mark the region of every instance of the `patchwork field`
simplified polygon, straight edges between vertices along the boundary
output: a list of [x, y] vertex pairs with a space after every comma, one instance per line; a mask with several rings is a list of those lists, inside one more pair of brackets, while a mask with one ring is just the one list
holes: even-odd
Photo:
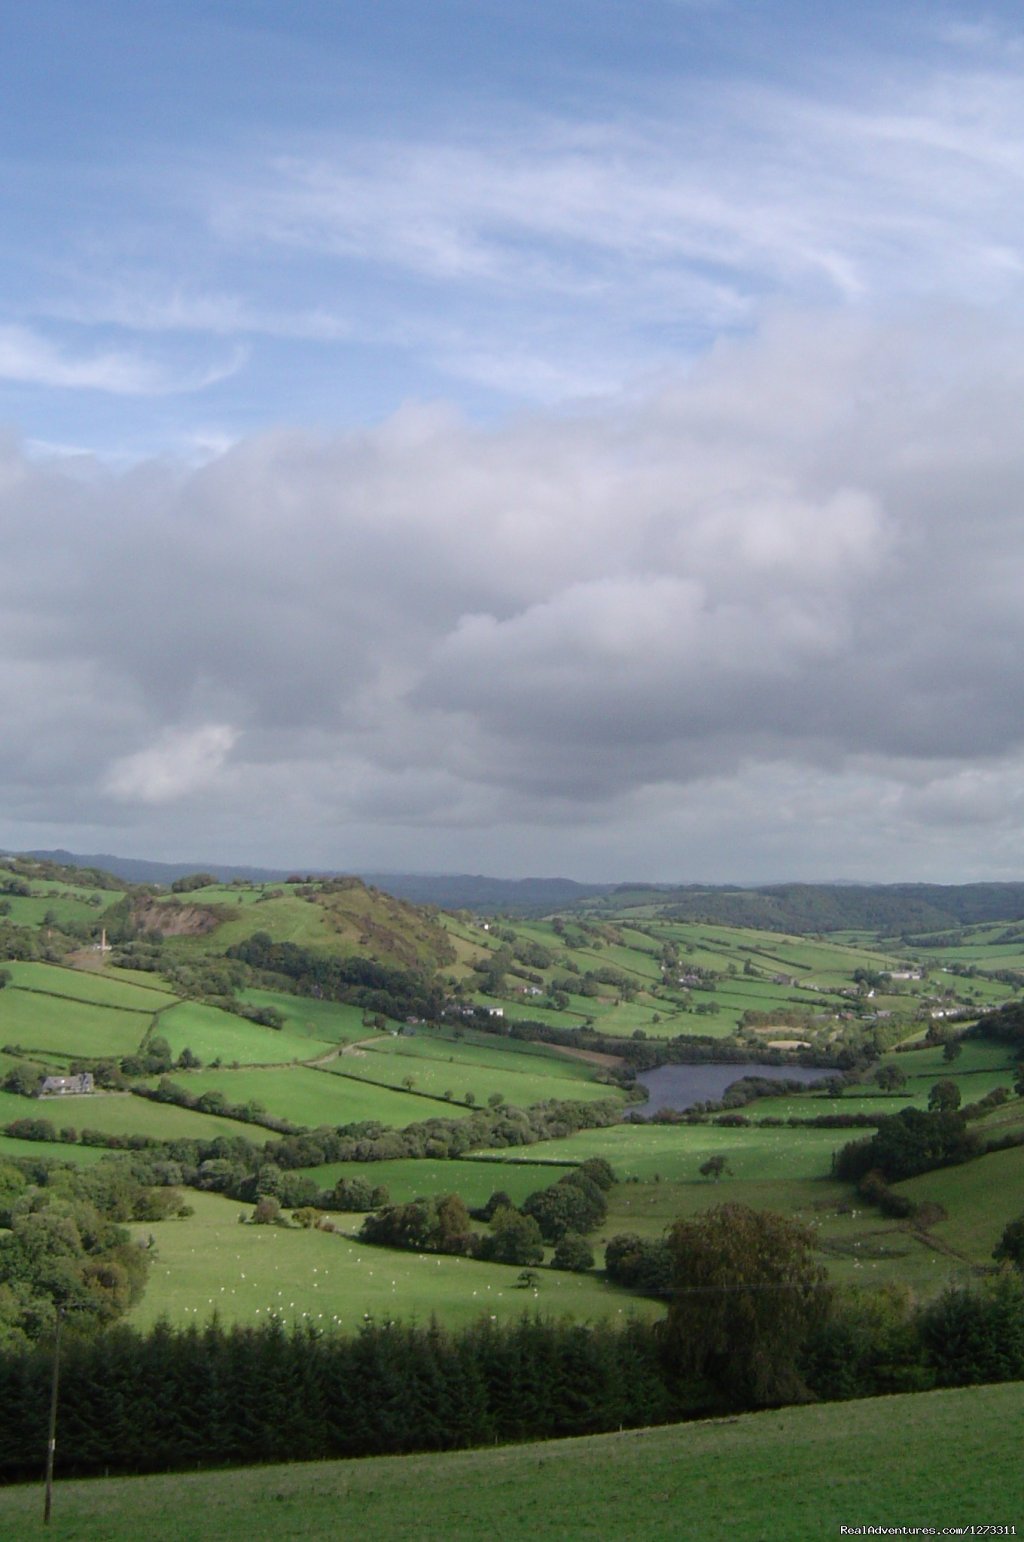
[[10, 973], [12, 986], [27, 991], [39, 992], [82, 1002], [152, 1014], [177, 1000], [154, 976], [151, 983], [141, 984], [137, 973], [133, 977], [107, 967], [101, 971], [72, 968], [43, 963], [12, 961], [2, 966]]
[[328, 1069], [395, 1088], [401, 1087], [464, 1103], [468, 1095], [477, 1104], [484, 1105], [493, 1096], [522, 1109], [546, 1100], [593, 1099], [620, 1096], [618, 1088], [594, 1081], [595, 1067], [565, 1057], [518, 1054], [515, 1048], [486, 1050], [477, 1045], [466, 1046], [419, 1036], [411, 1038], [382, 1037], [367, 1042], [363, 1051], [350, 1052]]
[[29, 1050], [37, 1050], [71, 1058], [121, 1057], [137, 1051], [152, 1022], [152, 1011], [113, 1009], [109, 1006], [45, 994], [35, 990], [10, 986], [0, 993], [0, 1042]]
[[187, 1048], [205, 1064], [217, 1059], [228, 1064], [254, 1065], [284, 1064], [329, 1054], [334, 1047], [331, 1043], [314, 1039], [290, 1026], [277, 1030], [256, 1023], [209, 1005], [190, 1001], [178, 1003], [160, 1016], [158, 1032], [167, 1042], [175, 1059]]
[[738, 1179], [828, 1178], [832, 1153], [850, 1137], [849, 1132], [813, 1129], [722, 1128], [710, 1125], [688, 1126], [626, 1125], [579, 1132], [561, 1140], [538, 1143], [521, 1151], [487, 1153], [501, 1167], [522, 1160], [582, 1161], [592, 1156], [606, 1157], [620, 1179], [675, 1181], [697, 1178], [700, 1165], [711, 1155], [724, 1155]]
[[[926, 978], [885, 984], [882, 974], [914, 961], [910, 945], [861, 935], [809, 937], [662, 917], [653, 903], [628, 916], [581, 915], [487, 922], [417, 910], [349, 879], [334, 885], [219, 884], [161, 899], [100, 894], [115, 926], [118, 967], [92, 943], [66, 956], [82, 965], [12, 961], [0, 1000], [0, 1076], [22, 1085], [26, 1058], [39, 1070], [65, 1069], [70, 1060], [131, 1057], [158, 1037], [187, 1062], [170, 1073], [192, 1095], [216, 1092], [230, 1105], [254, 1105], [303, 1129], [373, 1122], [393, 1129], [503, 1103], [522, 1108], [619, 1096], [598, 1064], [507, 1032], [524, 1019], [564, 1030], [591, 1023], [617, 1053], [632, 1039], [729, 1038], [750, 1012], [769, 1018], [752, 1026], [782, 1038], [816, 1034], [817, 1048], [864, 1047], [877, 1011], [898, 1011], [909, 1033], [926, 1031], [925, 1011], [955, 990], [960, 1005], [1006, 998], [1009, 983], [951, 973], [945, 965], [1017, 958], [1024, 970], [1024, 927], [990, 926], [957, 932], [957, 947], [917, 948]], [[923, 1234], [869, 1211], [831, 1177], [832, 1154], [862, 1131], [779, 1128], [764, 1121], [826, 1113], [884, 1115], [910, 1104], [923, 1107], [936, 1080], [953, 1079], [965, 1104], [1012, 1082], [1014, 1055], [1002, 1046], [968, 1041], [948, 1063], [940, 1046], [884, 1056], [909, 1077], [904, 1090], [884, 1096], [871, 1079], [838, 1097], [816, 1094], [759, 1101], [744, 1109], [748, 1127], [623, 1125], [449, 1162], [396, 1160], [305, 1169], [322, 1190], [344, 1175], [386, 1186], [394, 1202], [455, 1191], [476, 1208], [501, 1188], [517, 1203], [592, 1154], [608, 1157], [620, 1180], [594, 1244], [624, 1229], [655, 1238], [675, 1219], [729, 1199], [783, 1212], [813, 1224], [834, 1278], [878, 1282], [899, 1278], [928, 1292], [956, 1269], [984, 1267], [1003, 1224], [1024, 1204], [1015, 1151], [914, 1182], [922, 1196], [944, 1204], [948, 1217]], [[294, 1313], [323, 1313], [317, 1249], [332, 1248], [337, 1261], [355, 1244], [336, 1236], [237, 1224], [238, 1204], [201, 1193], [193, 1221], [161, 1224], [161, 1274], [143, 1310], [200, 1319], [232, 1290], [231, 1310], [241, 1315], [295, 1300]], [[461, 1320], [480, 1307], [471, 1292], [494, 1284], [493, 1266], [376, 1251], [374, 1263], [345, 1264], [329, 1319], [383, 1309]], [[267, 1141], [261, 1126], [111, 1092], [44, 1102], [0, 1090], [0, 1124], [29, 1116], [110, 1135]], [[449, 1013], [442, 1027], [424, 1025], [417, 995], [402, 997], [407, 971], [426, 962], [438, 999], [473, 1000], [496, 1014], [493, 1033]], [[286, 972], [250, 974], [223, 949], [259, 931], [305, 951], [293, 976], [310, 995], [291, 995]], [[328, 1001], [339, 979], [321, 974], [323, 960], [358, 954], [386, 965], [352, 1005]], [[555, 1286], [547, 1273], [538, 1302], [575, 1295], [584, 1314], [619, 1305], [595, 1274]], [[102, 1149], [3, 1139], [2, 1152], [93, 1162]], [[235, 1259], [231, 1247], [274, 1260], [275, 1281], [256, 1270], [245, 1290], [218, 1270]], [[53, 885], [16, 903], [65, 905], [101, 915], [88, 886], [57, 894]], [[981, 1133], [998, 1137], [1024, 1127], [1024, 1101], [1016, 1098], [986, 1118]], [[279, 1029], [215, 1006], [241, 976], [240, 1003], [280, 1014]], [[719, 1183], [699, 1173], [709, 1156], [724, 1156], [728, 1168]], [[156, 934], [161, 905], [177, 919], [162, 943]], [[523, 1309], [522, 1293], [502, 1289], [503, 1312]], [[346, 1215], [340, 1224], [355, 1231], [362, 1218]]]
[[239, 992], [239, 1000], [256, 1007], [269, 1007], [281, 1013], [285, 1021], [285, 1028], [290, 1034], [327, 1044], [344, 1044], [356, 1042], [377, 1031], [366, 1027], [364, 1021], [365, 1014], [361, 1008], [330, 1001], [292, 995], [282, 991], [254, 988], [246, 988]]
[[[406, 1091], [398, 1091], [350, 1076], [333, 1074], [333, 1066], [323, 1070], [295, 1066], [279, 1069], [223, 1069], [175, 1073], [174, 1081], [197, 1096], [209, 1091], [221, 1092], [230, 1104], [257, 1103], [273, 1115], [303, 1126], [340, 1125], [372, 1119], [397, 1128], [442, 1113], [444, 1107], [435, 1100]], [[236, 1134], [243, 1127], [235, 1125]]]
[[31, 1099], [0, 1091], [0, 1125], [25, 1117], [47, 1119], [58, 1129], [67, 1126], [78, 1130], [91, 1129], [111, 1135], [147, 1135], [164, 1140], [189, 1139], [245, 1138], [259, 1144], [274, 1137], [272, 1132], [211, 1115], [136, 1097], [128, 1093], [100, 1093], [55, 1097], [41, 1100]]

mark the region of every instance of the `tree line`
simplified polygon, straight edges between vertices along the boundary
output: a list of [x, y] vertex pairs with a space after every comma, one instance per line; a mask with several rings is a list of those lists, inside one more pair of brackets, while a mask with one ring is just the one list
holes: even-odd
[[[60, 1465], [66, 1475], [374, 1455], [576, 1435], [799, 1401], [854, 1397], [1024, 1378], [1024, 1279], [1010, 1264], [981, 1285], [949, 1289], [923, 1306], [905, 1288], [837, 1291], [814, 1258], [814, 1233], [796, 1222], [733, 1204], [673, 1225], [666, 1240], [668, 1298], [663, 1320], [583, 1325], [528, 1316], [504, 1325], [485, 1318], [459, 1332], [387, 1321], [367, 1323], [354, 1337], [271, 1321], [259, 1327], [171, 1329], [165, 1322], [144, 1336], [120, 1327], [89, 1337], [69, 1323], [61, 1384]], [[43, 1460], [52, 1358], [45, 1342], [32, 1350], [0, 1349], [0, 1476], [9, 1481], [34, 1475]]]

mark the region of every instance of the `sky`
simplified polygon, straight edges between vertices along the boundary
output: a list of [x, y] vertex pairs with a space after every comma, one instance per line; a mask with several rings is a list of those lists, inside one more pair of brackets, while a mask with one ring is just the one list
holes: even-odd
[[0, 725], [0, 845], [292, 867], [686, 882], [1021, 879], [1024, 863], [1024, 34], [1018, 5], [817, 0], [39, 0], [0, 9]]

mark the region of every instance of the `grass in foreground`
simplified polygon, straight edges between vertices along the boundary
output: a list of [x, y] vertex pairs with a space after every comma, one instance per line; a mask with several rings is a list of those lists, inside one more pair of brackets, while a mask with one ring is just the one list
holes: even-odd
[[361, 1542], [504, 1540], [542, 1542], [599, 1536], [606, 1542], [730, 1542], [740, 1537], [776, 1542], [833, 1542], [843, 1526], [1024, 1527], [1024, 1490], [1018, 1453], [1024, 1385], [1009, 1384], [775, 1411], [670, 1427], [483, 1451], [233, 1470], [214, 1473], [57, 1483], [52, 1526], [43, 1529], [41, 1485], [9, 1487], [0, 1500], [5, 1535], [26, 1542], [46, 1536], [83, 1542], [118, 1542], [143, 1535], [155, 1542], [245, 1542], [255, 1538], [319, 1542], [357, 1535]]

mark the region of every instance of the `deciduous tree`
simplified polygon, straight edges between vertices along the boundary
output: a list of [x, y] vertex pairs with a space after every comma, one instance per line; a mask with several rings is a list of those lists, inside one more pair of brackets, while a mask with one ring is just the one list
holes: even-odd
[[754, 1405], [799, 1400], [808, 1395], [800, 1366], [800, 1352], [811, 1331], [827, 1314], [829, 1295], [824, 1268], [814, 1260], [814, 1234], [806, 1227], [781, 1216], [735, 1204], [723, 1204], [694, 1219], [677, 1221], [668, 1235], [673, 1258], [672, 1294], [663, 1337], [670, 1361], [686, 1379], [696, 1381], [731, 1404]]

